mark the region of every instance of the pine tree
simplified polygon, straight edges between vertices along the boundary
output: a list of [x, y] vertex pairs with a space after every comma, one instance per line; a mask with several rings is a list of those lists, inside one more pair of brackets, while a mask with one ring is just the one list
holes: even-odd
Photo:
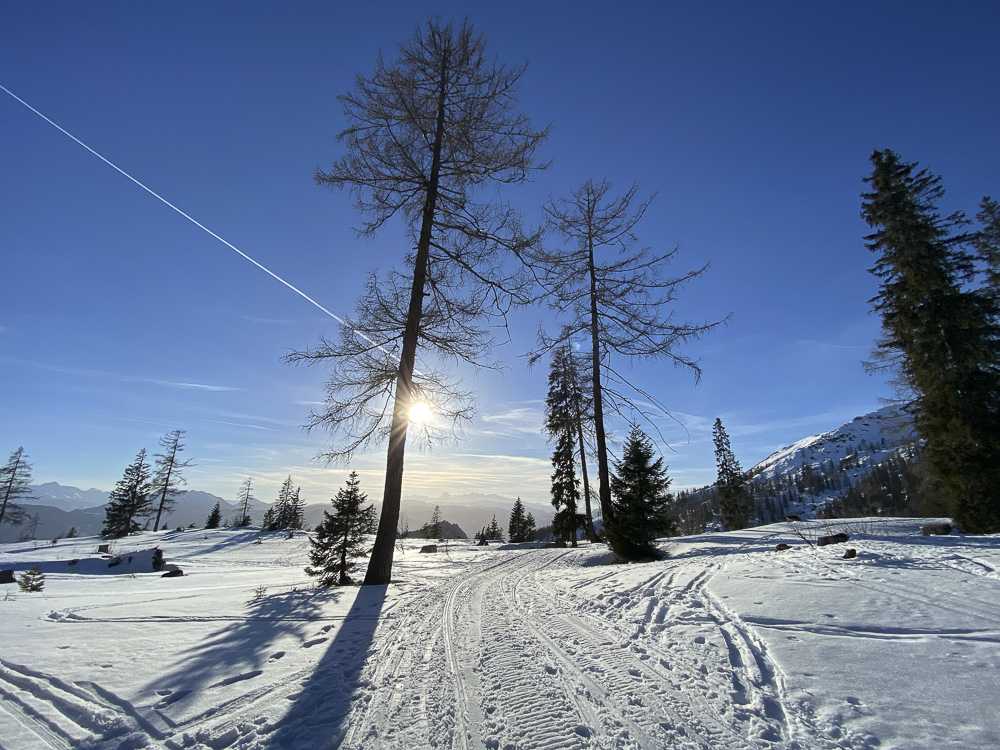
[[310, 556], [311, 566], [304, 569], [310, 576], [319, 576], [319, 584], [323, 586], [352, 584], [350, 574], [360, 566], [354, 560], [366, 554], [367, 540], [364, 536], [375, 533], [376, 513], [374, 505], [364, 506], [368, 496], [360, 491], [360, 479], [352, 470], [346, 484], [331, 501], [334, 512], [324, 511], [324, 520], [317, 526], [314, 536], [310, 538]]
[[613, 526], [609, 530], [619, 541], [619, 545], [624, 548], [624, 555], [614, 548], [616, 555], [628, 560], [633, 560], [661, 556], [654, 543], [656, 538], [672, 530], [673, 523], [666, 513], [671, 497], [667, 490], [671, 481], [661, 457], [654, 459], [655, 451], [652, 442], [638, 427], [634, 426], [623, 448], [622, 460], [615, 463], [615, 472], [611, 479], [614, 502]]
[[236, 525], [240, 527], [246, 527], [251, 525], [251, 520], [249, 512], [249, 502], [253, 499], [251, 494], [252, 486], [252, 477], [247, 477], [244, 481], [238, 494], [237, 502], [241, 504], [241, 508], [239, 520]]
[[869, 369], [889, 369], [897, 373], [899, 390], [910, 399], [918, 431], [926, 441], [924, 460], [958, 527], [972, 533], [1000, 532], [1000, 373], [1000, 317], [997, 300], [989, 287], [974, 287], [975, 258], [967, 248], [978, 243], [981, 256], [989, 240], [986, 234], [971, 236], [963, 230], [968, 221], [959, 211], [943, 219], [936, 206], [944, 194], [940, 178], [901, 159], [889, 149], [872, 153], [873, 173], [864, 180], [872, 190], [863, 194], [862, 216], [874, 231], [864, 239], [877, 258], [870, 272], [880, 280], [879, 293], [871, 302], [882, 318], [882, 334]]
[[731, 448], [729, 437], [720, 419], [718, 417], [713, 426], [713, 439], [718, 470], [717, 484], [723, 522], [727, 531], [737, 530], [745, 528], [750, 524], [752, 513], [752, 506], [749, 493], [746, 486], [746, 478]]
[[151, 469], [146, 459], [146, 449], [142, 448], [137, 455], [135, 461], [126, 468], [122, 478], [111, 492], [101, 535], [107, 538], [118, 538], [139, 532], [142, 527], [137, 521], [141, 517], [149, 515], [151, 508]]
[[7, 463], [0, 470], [0, 525], [6, 523], [15, 525], [22, 522], [24, 510], [17, 501], [34, 499], [31, 494], [30, 486], [31, 482], [31, 466], [28, 462], [23, 447], [19, 447], [10, 456]]
[[[163, 453], [155, 454], [156, 459], [151, 491], [156, 503], [156, 515], [153, 528], [154, 532], [160, 529], [161, 518], [173, 508], [176, 496], [180, 491], [180, 486], [186, 483], [181, 473], [182, 470], [192, 465], [192, 460], [182, 461], [177, 456], [186, 447], [179, 442], [185, 431], [177, 429], [160, 438], [159, 444], [164, 449]], [[167, 527], [165, 518], [162, 529]]]
[[205, 529], [216, 529], [220, 527], [222, 518], [221, 507], [219, 502], [217, 501], [206, 521]]

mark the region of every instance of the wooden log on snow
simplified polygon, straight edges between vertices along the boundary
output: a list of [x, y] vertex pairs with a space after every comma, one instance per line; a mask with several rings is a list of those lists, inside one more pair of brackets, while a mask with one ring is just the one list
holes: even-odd
[[824, 536], [820, 536], [817, 540], [816, 544], [820, 547], [835, 544], [843, 543], [849, 540], [850, 536], [849, 534], [842, 532], [836, 534]]

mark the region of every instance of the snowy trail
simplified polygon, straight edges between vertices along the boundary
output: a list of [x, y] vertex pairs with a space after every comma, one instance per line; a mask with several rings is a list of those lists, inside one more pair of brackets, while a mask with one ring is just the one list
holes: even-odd
[[[533, 550], [500, 554], [397, 607], [396, 617], [379, 630], [372, 648], [378, 656], [365, 667], [347, 724], [342, 747], [363, 750], [382, 747], [519, 748], [652, 748], [769, 747], [784, 735], [783, 714], [775, 694], [773, 671], [762, 654], [736, 626], [714, 613], [714, 626], [729, 639], [735, 664], [724, 665], [727, 675], [708, 677], [721, 666], [697, 661], [690, 654], [684, 658], [612, 628], [598, 619], [573, 613], [579, 603], [560, 597], [544, 583], [559, 578], [562, 565], [571, 565], [574, 551]], [[674, 590], [672, 579], [662, 583], [665, 598], [703, 596], [697, 585], [708, 577], [703, 573]], [[653, 616], [659, 629], [667, 627], [663, 617]], [[739, 715], [733, 723], [734, 693]]]
[[[854, 531], [858, 557], [844, 560], [842, 549], [814, 548], [786, 525], [664, 541], [669, 558], [652, 564], [610, 565], [606, 547], [585, 545], [578, 549], [482, 548], [455, 542], [437, 554], [419, 554], [420, 540], [402, 543], [391, 586], [321, 589], [305, 575], [308, 540], [224, 530], [170, 536], [169, 559], [182, 561], [186, 576], [51, 574], [42, 595], [3, 594], [0, 613], [0, 749], [5, 750], [327, 750], [522, 750], [570, 748], [584, 750], [919, 750], [946, 747], [981, 750], [1000, 746], [1000, 720], [994, 708], [1000, 657], [1000, 536], [923, 538], [917, 520], [866, 522], [867, 534]], [[48, 546], [4, 545], [0, 565], [19, 569], [85, 552], [95, 539], [64, 551]], [[168, 537], [149, 535], [129, 542], [139, 549]], [[774, 552], [776, 540], [797, 544], [791, 551]]]

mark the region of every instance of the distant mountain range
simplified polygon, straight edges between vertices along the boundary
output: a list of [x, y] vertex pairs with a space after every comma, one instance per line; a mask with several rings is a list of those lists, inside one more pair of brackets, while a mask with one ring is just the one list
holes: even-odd
[[[787, 513], [811, 518], [879, 467], [914, 452], [918, 441], [911, 419], [897, 407], [889, 406], [855, 419], [834, 430], [800, 440], [777, 451], [748, 471], [757, 503], [758, 521], [764, 523], [783, 519]], [[84, 490], [51, 482], [32, 487], [36, 501], [23, 503], [29, 515], [37, 514], [38, 522], [28, 538], [50, 540], [74, 528], [79, 535], [97, 535], [102, 527], [109, 492], [93, 489]], [[406, 496], [402, 500], [400, 526], [414, 531], [430, 520], [436, 505], [440, 510], [441, 518], [459, 526], [468, 537], [473, 537], [495, 517], [505, 531], [515, 499], [496, 495], [443, 493], [439, 496]], [[202, 526], [217, 501], [220, 505], [225, 523], [239, 515], [238, 505], [206, 492], [188, 491], [180, 493], [168, 520], [170, 527]], [[716, 523], [714, 487], [678, 492], [674, 510], [680, 515], [684, 532], [699, 531]], [[311, 528], [318, 524], [331, 506], [328, 502], [305, 505], [305, 525]], [[539, 527], [552, 523], [552, 506], [525, 503], [526, 510], [532, 513]], [[18, 526], [0, 527], [0, 542], [16, 541], [30, 531], [28, 523]], [[254, 500], [250, 504], [251, 518], [258, 523], [269, 504]]]
[[[35, 500], [23, 503], [29, 518], [19, 526], [4, 525], [0, 530], [0, 543], [16, 541], [22, 538], [48, 540], [66, 535], [73, 528], [78, 535], [98, 535], [102, 529], [109, 492], [91, 488], [85, 490], [50, 482], [31, 487]], [[417, 496], [403, 498], [401, 509], [401, 526], [407, 526], [412, 531], [429, 522], [436, 505], [440, 508], [442, 519], [457, 525], [470, 538], [491, 522], [493, 515], [505, 530], [515, 499], [475, 493], [456, 495], [442, 493], [441, 497]], [[166, 519], [169, 527], [203, 526], [216, 501], [220, 504], [224, 523], [235, 521], [241, 510], [240, 505], [206, 492], [185, 491], [178, 494], [174, 508]], [[315, 527], [323, 519], [323, 512], [331, 509], [330, 502], [306, 504], [304, 511], [304, 523], [309, 528]], [[550, 525], [554, 509], [545, 506], [525, 504], [526, 510], [534, 515], [537, 526]], [[270, 504], [251, 499], [249, 511], [254, 522], [259, 523]], [[37, 524], [31, 518], [37, 515]]]

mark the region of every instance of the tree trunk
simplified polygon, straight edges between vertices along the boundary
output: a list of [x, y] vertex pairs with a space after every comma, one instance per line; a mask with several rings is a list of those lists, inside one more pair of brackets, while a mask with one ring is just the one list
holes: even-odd
[[153, 531], [155, 532], [159, 530], [159, 524], [164, 504], [169, 487], [170, 479], [175, 458], [176, 452], [176, 441], [175, 441], [168, 466], [167, 473], [159, 503]]
[[442, 59], [440, 88], [431, 173], [424, 205], [414, 267], [414, 273], [397, 378], [392, 422], [387, 453], [387, 461], [382, 510], [375, 541], [363, 585], [381, 585], [390, 583], [400, 509], [405, 447], [412, 394], [412, 383], [431, 240], [434, 223], [443, 140], [448, 57], [446, 53]]
[[20, 464], [21, 456], [18, 456], [12, 471], [7, 485], [5, 489], [2, 507], [0, 507], [0, 524], [2, 524], [10, 496], [13, 491], [18, 469]]
[[599, 488], [599, 497], [605, 528], [614, 520], [610, 486], [610, 476], [606, 443], [606, 435], [603, 416], [603, 403], [600, 367], [600, 345], [598, 329], [598, 321], [596, 273], [593, 242], [591, 237], [589, 248], [588, 262], [591, 287], [590, 293], [591, 309], [591, 327], [595, 434], [597, 449]]

